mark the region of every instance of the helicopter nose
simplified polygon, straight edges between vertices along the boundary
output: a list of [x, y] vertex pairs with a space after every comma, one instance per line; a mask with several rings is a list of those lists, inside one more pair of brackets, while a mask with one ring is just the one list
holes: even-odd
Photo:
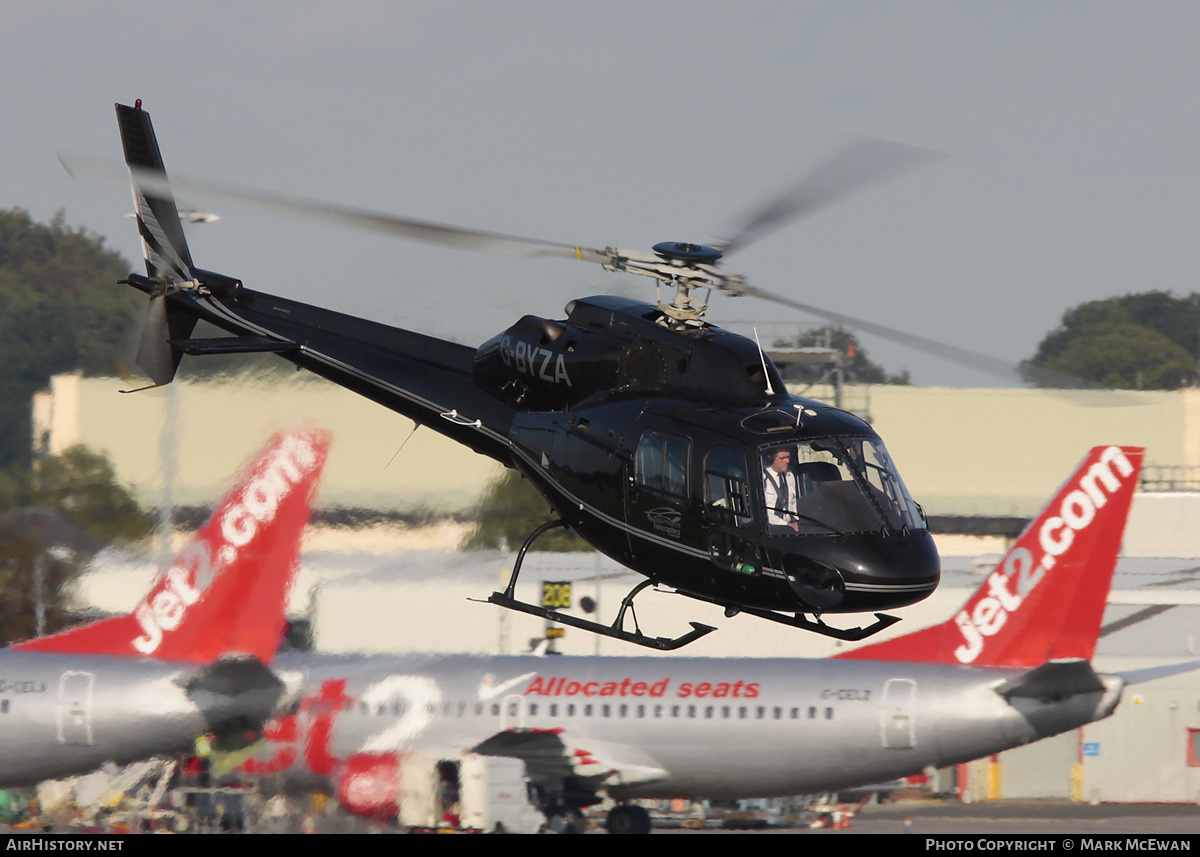
[[845, 584], [841, 573], [835, 568], [802, 555], [788, 555], [784, 561], [784, 571], [791, 588], [804, 605], [816, 611], [830, 610], [838, 606], [845, 597]]

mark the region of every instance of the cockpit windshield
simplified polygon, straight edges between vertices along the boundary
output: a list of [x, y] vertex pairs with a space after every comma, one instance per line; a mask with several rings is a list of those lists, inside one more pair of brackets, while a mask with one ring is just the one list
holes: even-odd
[[926, 525], [920, 509], [907, 492], [881, 441], [877, 438], [838, 436], [791, 443], [763, 445], [759, 448], [765, 519], [769, 533], [780, 535], [838, 534], [886, 529], [896, 531], [925, 529]]

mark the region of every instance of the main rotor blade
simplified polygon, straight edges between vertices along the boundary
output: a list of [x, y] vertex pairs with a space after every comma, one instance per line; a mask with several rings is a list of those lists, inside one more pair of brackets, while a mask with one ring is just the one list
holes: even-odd
[[837, 204], [858, 193], [944, 158], [944, 153], [879, 138], [863, 137], [853, 142], [824, 164], [776, 197], [766, 202], [745, 216], [728, 239], [715, 245], [727, 255], [790, 223]]
[[421, 220], [204, 179], [174, 177], [168, 183], [161, 175], [132, 169], [110, 162], [80, 156], [60, 154], [60, 160], [71, 176], [128, 180], [131, 174], [134, 182], [141, 189], [161, 192], [169, 189], [238, 202], [260, 210], [301, 216], [320, 221], [428, 242], [519, 258], [551, 256], [601, 263], [610, 262], [610, 256], [601, 250], [476, 230]]
[[853, 329], [859, 332], [872, 334], [933, 356], [953, 362], [1008, 381], [1021, 380], [1022, 371], [1041, 386], [1063, 389], [1106, 389], [1102, 386], [1073, 376], [1033, 367], [1019, 367], [998, 358], [833, 311], [827, 310], [777, 295], [744, 283], [738, 288], [739, 293], [750, 295], [794, 308], [809, 314]]

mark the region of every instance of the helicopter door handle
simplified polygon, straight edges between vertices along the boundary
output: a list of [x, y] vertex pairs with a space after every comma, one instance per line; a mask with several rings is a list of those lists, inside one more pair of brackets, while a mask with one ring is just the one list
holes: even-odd
[[471, 420], [464, 416], [458, 413], [456, 409], [439, 414], [441, 417], [449, 421], [458, 425], [468, 426], [478, 428], [482, 426], [481, 419]]

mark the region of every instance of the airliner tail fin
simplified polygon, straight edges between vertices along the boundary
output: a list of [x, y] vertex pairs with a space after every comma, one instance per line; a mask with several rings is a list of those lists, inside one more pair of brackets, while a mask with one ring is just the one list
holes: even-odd
[[1006, 556], [959, 612], [942, 624], [837, 655], [842, 658], [941, 662], [993, 666], [1034, 667], [1051, 660], [1092, 658], [1144, 452], [1141, 448], [1111, 446], [1094, 448], [1040, 514], [1028, 525]]

